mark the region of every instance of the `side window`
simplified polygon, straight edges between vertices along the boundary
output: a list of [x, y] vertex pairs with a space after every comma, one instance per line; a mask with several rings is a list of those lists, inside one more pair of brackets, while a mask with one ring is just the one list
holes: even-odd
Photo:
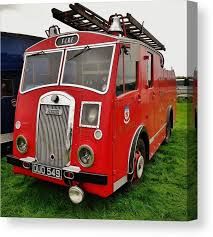
[[133, 60], [133, 56], [131, 56], [131, 52], [130, 51], [127, 55], [125, 54], [124, 53], [125, 70], [125, 92], [131, 91], [136, 89], [136, 61]]
[[116, 96], [118, 96], [124, 93], [123, 80], [123, 51], [121, 50], [120, 56], [119, 58], [118, 69], [117, 73], [116, 88]]
[[1, 79], [1, 97], [8, 96], [13, 96], [13, 80], [9, 79]]
[[148, 52], [148, 56], [146, 68], [147, 74], [147, 82], [149, 87], [152, 87], [153, 83], [153, 56], [152, 54]]
[[[122, 48], [121, 51], [119, 59], [117, 75], [116, 86], [116, 95], [118, 96], [122, 94], [136, 89], [137, 82], [136, 84], [137, 77], [136, 74], [137, 67], [137, 63], [133, 56], [131, 54], [131, 50], [128, 48]], [[124, 65], [123, 63], [124, 61]]]

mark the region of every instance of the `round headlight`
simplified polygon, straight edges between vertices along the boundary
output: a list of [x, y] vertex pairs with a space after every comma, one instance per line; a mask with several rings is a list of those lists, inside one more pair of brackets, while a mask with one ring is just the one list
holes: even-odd
[[93, 165], [94, 161], [94, 154], [92, 148], [88, 147], [90, 146], [85, 145], [81, 146], [78, 150], [78, 157], [80, 164], [84, 167], [91, 167]]
[[98, 112], [96, 108], [91, 108], [88, 113], [88, 119], [87, 117], [88, 122], [92, 124], [97, 118], [98, 114]]
[[28, 146], [26, 138], [22, 135], [19, 135], [16, 139], [16, 146], [19, 152], [23, 154], [27, 152]]

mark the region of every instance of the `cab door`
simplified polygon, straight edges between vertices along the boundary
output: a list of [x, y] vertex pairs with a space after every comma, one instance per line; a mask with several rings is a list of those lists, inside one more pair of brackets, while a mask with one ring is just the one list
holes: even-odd
[[114, 145], [114, 153], [113, 166], [114, 182], [127, 175], [127, 168], [128, 154], [132, 137], [137, 125], [138, 115], [138, 109], [141, 103], [141, 96], [139, 93], [138, 73], [139, 57], [139, 47], [137, 51], [137, 46], [133, 45], [128, 46], [122, 45], [120, 50], [120, 54], [118, 66], [116, 85], [116, 94], [114, 116]]
[[146, 74], [147, 84], [148, 110], [148, 119], [147, 128], [150, 140], [150, 149], [151, 155], [150, 153], [151, 157], [153, 153], [157, 148], [156, 138], [161, 126], [161, 100], [160, 95], [159, 84], [156, 71], [157, 66], [155, 61], [154, 59], [154, 55], [152, 52], [148, 51], [146, 53]]

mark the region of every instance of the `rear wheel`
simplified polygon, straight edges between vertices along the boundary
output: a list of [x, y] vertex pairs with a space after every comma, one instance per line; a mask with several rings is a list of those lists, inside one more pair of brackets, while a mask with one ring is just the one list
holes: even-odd
[[164, 141], [167, 145], [169, 143], [172, 131], [171, 120], [170, 118], [168, 122], [167, 121], [166, 132], [166, 136]]

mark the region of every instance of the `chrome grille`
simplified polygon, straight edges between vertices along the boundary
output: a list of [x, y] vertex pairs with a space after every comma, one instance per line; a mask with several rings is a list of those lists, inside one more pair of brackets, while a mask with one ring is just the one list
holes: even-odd
[[[66, 147], [67, 133], [68, 126], [69, 106], [65, 105], [51, 105], [41, 104], [40, 107], [38, 123], [37, 138], [36, 156], [39, 163], [44, 164], [50, 166], [63, 168], [68, 162], [69, 160], [69, 152]], [[60, 113], [55, 113], [54, 111], [60, 111]], [[53, 111], [54, 113], [50, 113], [49, 111]]]

